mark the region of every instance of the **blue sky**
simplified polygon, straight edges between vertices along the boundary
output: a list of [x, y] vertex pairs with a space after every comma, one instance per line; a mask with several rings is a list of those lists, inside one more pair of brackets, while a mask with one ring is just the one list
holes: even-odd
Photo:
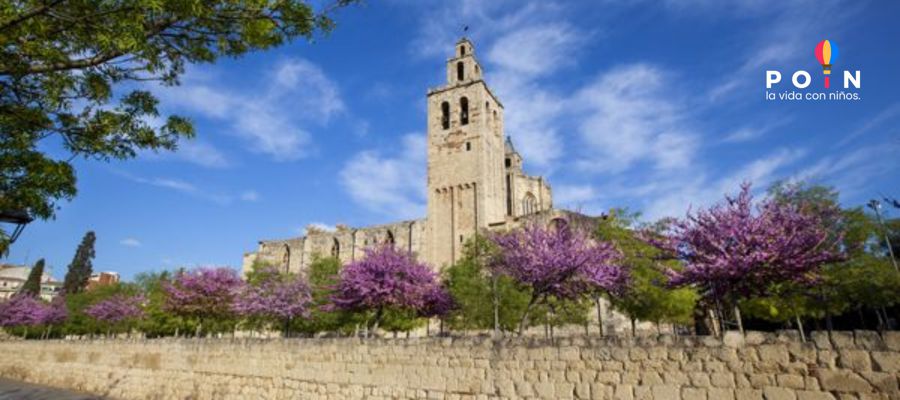
[[[199, 136], [172, 154], [146, 154], [127, 162], [76, 161], [79, 195], [61, 206], [56, 219], [30, 224], [5, 261], [19, 263], [44, 257], [60, 279], [85, 230], [97, 232], [95, 270], [114, 270], [129, 278], [138, 272], [202, 265], [240, 266], [241, 254], [255, 249], [258, 240], [299, 236], [308, 224], [360, 226], [425, 216], [425, 95], [428, 88], [443, 84], [445, 63], [466, 23], [488, 83], [504, 103], [507, 131], [524, 157], [527, 171], [549, 177], [557, 205], [592, 213], [623, 206], [643, 211], [647, 219], [683, 215], [687, 209], [713, 203], [747, 179], [761, 190], [777, 179], [803, 179], [838, 187], [844, 205], [858, 205], [881, 194], [900, 198], [900, 52], [891, 46], [900, 35], [900, 2], [716, 0], [622, 1], [488, 1], [373, 0], [337, 13], [338, 27], [331, 35], [242, 58], [189, 68], [179, 88], [150, 87], [161, 97], [163, 110], [192, 118]], [[781, 70], [784, 79], [773, 91], [793, 90], [789, 78], [795, 70], [809, 70], [814, 86], [821, 85], [821, 68], [812, 53], [817, 43], [826, 38], [838, 43], [841, 53], [834, 70], [861, 70], [860, 101], [766, 101], [765, 70]]]

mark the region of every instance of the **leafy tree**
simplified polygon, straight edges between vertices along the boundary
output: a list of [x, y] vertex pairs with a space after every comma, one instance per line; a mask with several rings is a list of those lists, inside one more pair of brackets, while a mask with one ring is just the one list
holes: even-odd
[[130, 332], [136, 321], [140, 320], [144, 316], [143, 305], [146, 298], [141, 294], [128, 296], [120, 294], [116, 294], [91, 305], [84, 310], [84, 313], [92, 318], [101, 324], [106, 326], [108, 335], [114, 328], [117, 332], [123, 330]]
[[178, 273], [171, 283], [167, 283], [164, 287], [167, 294], [166, 303], [167, 310], [181, 316], [197, 319], [196, 335], [200, 335], [205, 328], [207, 333], [233, 326], [234, 308], [235, 300], [244, 283], [233, 269], [225, 267], [218, 268], [199, 268], [191, 271]]
[[135, 283], [146, 298], [146, 302], [144, 306], [144, 316], [139, 323], [139, 329], [148, 337], [171, 336], [177, 336], [184, 332], [196, 331], [197, 323], [192, 319], [171, 313], [167, 308], [167, 293], [165, 289], [170, 283], [174, 274], [168, 271], [145, 273], [138, 274], [135, 278]]
[[434, 309], [432, 302], [436, 297], [434, 291], [444, 291], [438, 283], [435, 274], [424, 264], [417, 262], [411, 254], [396, 249], [388, 244], [367, 250], [363, 258], [348, 265], [341, 271], [339, 282], [332, 298], [335, 307], [345, 310], [371, 312], [371, 330], [376, 332], [388, 310], [400, 310], [422, 316], [428, 310]]
[[365, 317], [354, 312], [331, 307], [331, 298], [340, 279], [341, 263], [337, 258], [314, 255], [307, 272], [307, 278], [310, 286], [312, 301], [309, 307], [310, 314], [308, 318], [295, 320], [292, 326], [292, 330], [312, 335], [323, 332], [337, 332], [345, 334], [352, 333], [355, 327], [364, 322]]
[[39, 259], [31, 270], [27, 279], [19, 291], [20, 294], [24, 294], [32, 296], [39, 296], [41, 291], [41, 282], [44, 271], [45, 265], [44, 259]]
[[451, 329], [468, 330], [484, 330], [497, 328], [499, 330], [514, 331], [528, 303], [530, 295], [527, 289], [522, 287], [509, 276], [496, 274], [489, 268], [488, 259], [494, 256], [497, 250], [491, 241], [478, 234], [465, 243], [462, 258], [442, 273], [448, 290], [457, 306], [445, 319]]
[[254, 280], [244, 286], [234, 305], [234, 310], [238, 315], [265, 323], [279, 323], [285, 336], [289, 335], [289, 327], [294, 319], [308, 316], [311, 297], [309, 286], [300, 275], [279, 272], [277, 268], [270, 266], [254, 270]]
[[95, 256], [94, 246], [96, 237], [92, 230], [86, 233], [78, 247], [72, 261], [69, 265], [64, 280], [63, 289], [63, 293], [68, 294], [75, 294], [83, 291], [87, 284], [92, 273], [92, 260]]
[[[164, 85], [176, 85], [187, 64], [215, 62], [219, 57], [238, 57], [248, 52], [272, 48], [298, 37], [312, 38], [316, 31], [330, 31], [335, 24], [328, 16], [329, 10], [356, 2], [352, 0], [337, 0], [327, 9], [317, 13], [307, 1], [293, 0], [255, 1], [237, 0], [178, 1], [174, 0], [96, 1], [29, 1], [3, 2], [0, 6], [0, 132], [0, 205], [0, 209], [27, 210], [33, 215], [45, 219], [53, 217], [58, 199], [72, 199], [76, 193], [76, 176], [71, 160], [77, 157], [103, 160], [132, 158], [141, 150], [174, 149], [179, 139], [195, 135], [191, 122], [181, 117], [169, 116], [161, 126], [155, 128], [150, 122], [159, 116], [158, 99], [139, 85], [145, 81], [158, 81]], [[69, 155], [57, 159], [44, 152], [47, 143], [63, 148]], [[0, 251], [8, 245], [7, 233], [0, 231]]]
[[71, 294], [64, 293], [63, 301], [67, 310], [68, 317], [62, 327], [63, 333], [73, 335], [89, 335], [110, 333], [114, 330], [104, 322], [96, 319], [87, 313], [88, 309], [94, 305], [116, 296], [131, 297], [139, 294], [139, 288], [134, 285], [122, 283], [98, 286], [94, 289]]
[[557, 227], [544, 228], [534, 225], [515, 231], [495, 236], [493, 240], [501, 250], [500, 256], [496, 258], [494, 267], [530, 289], [530, 299], [519, 321], [519, 334], [522, 334], [527, 323], [529, 314], [534, 305], [547, 302], [551, 297], [558, 299], [576, 299], [592, 290], [604, 290], [608, 292], [615, 292], [622, 288], [627, 280], [627, 272], [616, 263], [620, 255], [609, 242], [594, 242], [582, 231], [565, 224]]
[[[630, 278], [628, 287], [618, 295], [609, 297], [613, 306], [622, 311], [630, 317], [634, 329], [636, 320], [673, 323], [686, 325], [693, 323], [694, 313], [699, 296], [693, 288], [672, 288], [667, 285], [667, 279], [663, 271], [672, 268], [680, 268], [679, 262], [675, 260], [661, 260], [661, 251], [640, 238], [634, 226], [640, 215], [624, 209], [617, 209], [599, 222], [596, 233], [598, 238], [613, 243], [622, 254], [621, 264], [628, 269]], [[603, 325], [600, 307], [600, 297], [605, 294], [594, 292], [593, 297], [602, 333]]]
[[561, 299], [551, 296], [546, 301], [534, 307], [531, 318], [533, 325], [544, 325], [546, 330], [546, 335], [552, 339], [555, 335], [554, 331], [556, 327], [568, 325], [579, 325], [584, 326], [586, 331], [589, 320], [588, 315], [593, 305], [591, 300], [585, 297], [570, 299]]
[[[770, 198], [753, 208], [749, 184], [744, 184], [738, 197], [726, 197], [726, 201], [674, 222], [668, 236], [654, 243], [668, 253], [685, 262], [685, 268], [678, 270], [669, 270], [671, 282], [675, 286], [690, 285], [697, 287], [708, 302], [718, 305], [719, 321], [723, 321], [722, 306], [736, 306], [739, 299], [764, 294], [775, 284], [792, 283], [803, 285], [813, 283], [821, 265], [842, 259], [836, 237], [825, 229], [823, 221], [825, 212], [807, 213], [795, 204]], [[739, 310], [735, 307], [735, 316], [740, 327], [741, 321]], [[830, 210], [827, 215], [837, 214]]]

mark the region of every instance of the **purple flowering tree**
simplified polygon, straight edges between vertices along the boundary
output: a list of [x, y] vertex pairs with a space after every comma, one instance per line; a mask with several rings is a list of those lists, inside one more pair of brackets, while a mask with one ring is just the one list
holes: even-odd
[[614, 293], [622, 289], [627, 283], [627, 271], [616, 263], [621, 256], [611, 243], [594, 240], [585, 232], [565, 224], [553, 227], [528, 226], [523, 229], [497, 235], [491, 239], [502, 249], [492, 266], [500, 273], [505, 274], [531, 289], [531, 298], [520, 320], [519, 331], [520, 336], [528, 322], [529, 315], [534, 305], [546, 302], [551, 297], [562, 299], [573, 299], [596, 290], [603, 290]]
[[174, 314], [186, 317], [196, 318], [198, 322], [197, 335], [201, 335], [204, 322], [213, 319], [227, 319], [234, 316], [233, 303], [245, 284], [233, 269], [225, 267], [218, 268], [200, 268], [187, 272], [179, 273], [172, 283], [165, 283], [166, 299], [166, 309]]
[[107, 325], [107, 335], [113, 327], [127, 327], [134, 322], [142, 318], [144, 314], [143, 306], [146, 298], [142, 295], [125, 296], [127, 295], [117, 294], [96, 303], [85, 309], [85, 314], [102, 323]]
[[[815, 283], [820, 265], [842, 259], [838, 244], [840, 239], [823, 228], [822, 213], [806, 213], [794, 204], [767, 199], [753, 208], [750, 183], [744, 183], [737, 197], [726, 196], [726, 201], [673, 222], [663, 236], [649, 241], [684, 263], [682, 270], [669, 270], [670, 284], [675, 286], [692, 285], [699, 288], [707, 304], [715, 306], [720, 323], [723, 319], [722, 306], [735, 306], [740, 297], [764, 294], [773, 284], [789, 282], [804, 284]], [[735, 316], [741, 331], [742, 327], [739, 310], [735, 307]]]
[[304, 318], [309, 316], [309, 309], [312, 298], [309, 286], [301, 276], [294, 274], [280, 274], [275, 267], [265, 267], [265, 271], [259, 271], [260, 280], [244, 287], [234, 304], [234, 311], [239, 315], [249, 319], [266, 322], [277, 322], [281, 324], [284, 335], [288, 335], [291, 322], [297, 318]]
[[24, 337], [27, 337], [29, 329], [42, 326], [48, 327], [47, 335], [51, 325], [61, 323], [67, 316], [64, 302], [57, 301], [53, 303], [49, 304], [32, 295], [17, 295], [0, 304], [0, 326], [7, 328], [24, 328]]
[[411, 310], [422, 316], [430, 317], [442, 315], [448, 311], [451, 303], [449, 296], [439, 284], [435, 273], [426, 265], [415, 260], [412, 254], [398, 250], [388, 244], [367, 250], [365, 257], [348, 265], [341, 271], [340, 280], [332, 297], [333, 305], [341, 309], [353, 311], [374, 311], [371, 330], [376, 331], [386, 309], [395, 308]]

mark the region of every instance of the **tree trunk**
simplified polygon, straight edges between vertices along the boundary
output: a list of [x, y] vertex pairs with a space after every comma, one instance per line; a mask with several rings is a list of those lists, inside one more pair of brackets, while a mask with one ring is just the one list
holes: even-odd
[[632, 337], [636, 337], [636, 319], [632, 317], [630, 320], [631, 324], [631, 327]]
[[495, 273], [492, 273], [492, 299], [493, 313], [494, 337], [499, 336], [500, 329], [499, 314], [499, 295], [497, 285], [497, 277]]
[[806, 342], [806, 338], [802, 321], [799, 315], [796, 315], [795, 317], [799, 333], [801, 338], [801, 342]]
[[377, 331], [380, 323], [383, 316], [383, 308], [378, 308], [377, 313], [376, 311], [375, 319], [373, 323], [372, 332], [372, 336], [377, 335]]
[[734, 312], [739, 331], [742, 336], [745, 334], [741, 313], [739, 308], [736, 304], [734, 307]]
[[604, 336], [604, 331], [602, 314], [601, 301], [601, 296], [597, 295], [594, 298], [597, 310], [598, 325], [599, 331], [599, 336], [602, 337]]
[[525, 324], [527, 323], [527, 319], [531, 310], [537, 299], [536, 296], [532, 296], [520, 320], [519, 325], [519, 329], [518, 336], [522, 336], [524, 332]]

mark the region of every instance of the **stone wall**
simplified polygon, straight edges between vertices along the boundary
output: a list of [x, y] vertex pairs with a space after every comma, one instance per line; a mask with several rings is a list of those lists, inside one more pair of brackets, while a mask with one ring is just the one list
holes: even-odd
[[490, 398], [695, 399], [775, 399], [798, 400], [859, 399], [899, 399], [900, 333], [894, 332], [881, 337], [873, 332], [835, 333], [831, 340], [823, 334], [813, 335], [813, 342], [799, 343], [794, 335], [749, 333], [745, 338], [731, 334], [724, 339], [661, 336], [657, 338], [567, 338], [551, 343], [544, 340], [431, 339], [359, 341], [355, 339], [231, 340], [62, 341], [0, 341], [0, 373], [3, 377], [96, 393], [122, 399], [383, 398], [486, 399]]

